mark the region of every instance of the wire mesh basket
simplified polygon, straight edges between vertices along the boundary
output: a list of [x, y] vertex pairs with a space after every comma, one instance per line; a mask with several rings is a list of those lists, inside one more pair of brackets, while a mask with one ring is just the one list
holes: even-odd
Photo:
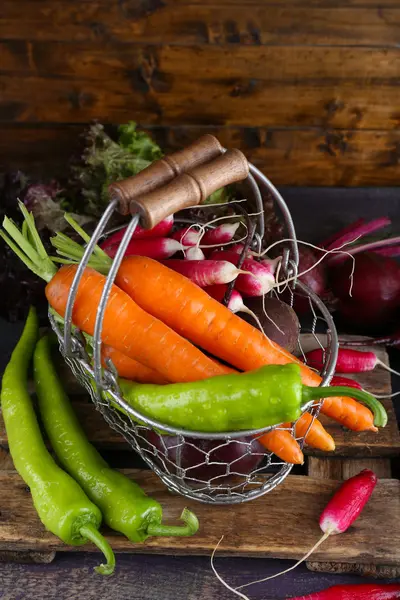
[[[242, 261], [249, 246], [258, 250], [262, 249], [264, 229], [263, 198], [266, 194], [272, 198], [286, 230], [287, 243], [282, 244], [281, 280], [292, 279], [288, 289], [291, 304], [299, 296], [309, 304], [312, 321], [308, 330], [310, 340], [326, 349], [321, 385], [328, 385], [335, 368], [338, 344], [336, 330], [329, 312], [320, 299], [296, 278], [299, 257], [295, 231], [290, 213], [281, 195], [268, 179], [237, 150], [226, 151], [213, 136], [204, 136], [190, 147], [158, 161], [134, 177], [110, 186], [110, 203], [95, 230], [76, 272], [67, 303], [63, 324], [49, 311], [50, 323], [58, 338], [61, 352], [78, 381], [87, 389], [96, 408], [112, 428], [119, 432], [171, 491], [201, 502], [223, 504], [241, 503], [258, 497], [272, 490], [284, 480], [294, 465], [285, 462], [264, 448], [259, 441], [260, 436], [274, 429], [285, 429], [295, 438], [295, 423], [256, 430], [206, 434], [202, 432], [180, 430], [149, 418], [133, 409], [124, 399], [119, 388], [117, 374], [111, 362], [103, 369], [101, 361], [101, 338], [104, 313], [114, 280], [132, 234], [139, 223], [149, 229], [166, 216], [177, 212], [186, 221], [184, 209], [198, 204], [213, 192], [228, 184], [239, 182], [246, 196], [246, 202], [232, 203], [231, 211], [247, 223], [247, 237], [240, 259]], [[93, 354], [89, 356], [84, 336], [72, 325], [72, 311], [80, 280], [97, 243], [107, 232], [107, 226], [116, 210], [122, 213], [132, 215], [115, 256], [104, 286], [97, 313], [93, 339]], [[316, 402], [307, 408], [314, 418], [318, 415], [320, 403]], [[304, 356], [300, 334], [297, 351]], [[226, 303], [234, 285], [233, 281], [224, 299]], [[317, 330], [326, 336], [323, 346]], [[296, 438], [301, 448], [304, 444], [304, 438]]]

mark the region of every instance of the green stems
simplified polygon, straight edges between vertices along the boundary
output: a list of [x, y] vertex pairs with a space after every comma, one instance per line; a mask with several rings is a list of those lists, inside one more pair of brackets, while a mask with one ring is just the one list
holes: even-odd
[[82, 537], [86, 538], [96, 545], [99, 550], [103, 553], [106, 560], [106, 564], [102, 564], [94, 569], [97, 573], [104, 575], [110, 575], [114, 572], [115, 566], [115, 557], [111, 547], [107, 541], [99, 532], [94, 526], [88, 524], [80, 528], [80, 533]]
[[386, 426], [388, 417], [385, 409], [381, 403], [373, 396], [366, 391], [357, 389], [352, 387], [341, 386], [325, 387], [313, 387], [303, 386], [303, 390], [302, 395], [304, 404], [317, 399], [340, 396], [344, 397], [345, 396], [358, 400], [367, 406], [374, 413], [374, 425], [377, 427], [382, 427]]
[[150, 523], [147, 528], [147, 533], [149, 536], [176, 537], [188, 537], [194, 535], [197, 531], [199, 527], [199, 522], [195, 514], [188, 509], [186, 507], [182, 512], [180, 519], [186, 524], [182, 526], [171, 526], [154, 523]]
[[10, 218], [4, 217], [3, 224], [4, 231], [0, 230], [0, 235], [3, 239], [27, 267], [34, 273], [46, 281], [49, 282], [55, 274], [57, 269], [48, 255], [42, 243], [34, 222], [33, 214], [29, 213], [23, 203], [19, 202], [19, 207], [24, 217], [24, 221], [21, 232]]

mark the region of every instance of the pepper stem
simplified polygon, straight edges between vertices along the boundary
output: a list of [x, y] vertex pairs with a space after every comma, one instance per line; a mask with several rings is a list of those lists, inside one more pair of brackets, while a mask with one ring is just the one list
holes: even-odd
[[364, 404], [373, 412], [374, 418], [374, 425], [378, 427], [385, 427], [388, 419], [386, 411], [381, 402], [364, 390], [360, 390], [355, 388], [343, 386], [321, 387], [315, 387], [303, 386], [302, 398], [306, 403], [310, 401], [328, 397], [345, 396], [357, 399]]
[[188, 537], [193, 535], [199, 530], [199, 522], [195, 514], [186, 508], [182, 512], [180, 519], [186, 524], [183, 526], [171, 526], [160, 524], [150, 523], [147, 528], [147, 534], [150, 536], [175, 537]]
[[96, 545], [99, 550], [103, 553], [106, 559], [107, 563], [105, 564], [101, 564], [93, 569], [98, 573], [104, 575], [109, 575], [113, 574], [115, 567], [115, 557], [112, 548], [102, 534], [92, 525], [88, 524], [81, 527], [80, 532], [81, 535], [89, 540]]

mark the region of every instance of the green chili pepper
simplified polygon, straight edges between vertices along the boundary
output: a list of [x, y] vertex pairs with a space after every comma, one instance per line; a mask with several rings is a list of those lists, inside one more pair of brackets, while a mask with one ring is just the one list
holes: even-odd
[[294, 363], [283, 365], [269, 365], [250, 372], [218, 376], [192, 383], [181, 383], [164, 385], [138, 384], [128, 380], [120, 379], [120, 387], [126, 402], [142, 414], [167, 425], [183, 429], [202, 432], [221, 432], [258, 429], [286, 422], [293, 422], [297, 420], [308, 403], [321, 398], [336, 396], [350, 396], [362, 401], [374, 411], [375, 425], [383, 427], [387, 421], [387, 415], [381, 403], [365, 391], [346, 387], [309, 387], [302, 385], [299, 365]]
[[16, 469], [30, 489], [34, 505], [42, 522], [46, 528], [66, 543], [72, 545], [83, 545], [90, 539], [104, 554], [108, 563], [95, 568], [98, 573], [110, 575], [114, 571], [115, 561], [113, 552], [107, 541], [98, 531], [102, 518], [101, 512], [87, 497], [76, 481], [67, 474], [56, 464], [45, 446], [30, 397], [27, 391], [27, 378], [29, 365], [38, 335], [38, 323], [36, 312], [31, 308], [21, 337], [14, 350], [4, 373], [1, 392], [2, 411], [11, 455]]
[[109, 466], [87, 439], [72, 408], [71, 404], [63, 389], [51, 359], [51, 341], [46, 335], [37, 344], [34, 355], [34, 376], [40, 411], [43, 423], [56, 455], [63, 466], [82, 487], [90, 498], [101, 510], [105, 523], [113, 529], [122, 533], [132, 542], [141, 542], [150, 536], [192, 536], [198, 529], [198, 521], [195, 515], [186, 508], [179, 517], [186, 523], [182, 526], [170, 526], [162, 524], [162, 508], [157, 501], [147, 496], [137, 484]]

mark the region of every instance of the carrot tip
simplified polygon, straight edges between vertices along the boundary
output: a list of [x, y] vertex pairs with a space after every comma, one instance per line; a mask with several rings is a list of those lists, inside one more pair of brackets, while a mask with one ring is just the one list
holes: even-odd
[[366, 431], [378, 432], [380, 430], [377, 427], [373, 426], [372, 426]]

